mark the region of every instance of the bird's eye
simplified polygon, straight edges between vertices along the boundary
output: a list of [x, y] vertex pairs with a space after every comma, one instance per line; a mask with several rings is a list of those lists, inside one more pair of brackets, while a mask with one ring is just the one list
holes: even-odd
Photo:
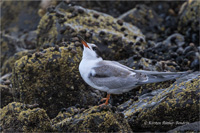
[[92, 47], [92, 48], [95, 52], [97, 49], [97, 47]]

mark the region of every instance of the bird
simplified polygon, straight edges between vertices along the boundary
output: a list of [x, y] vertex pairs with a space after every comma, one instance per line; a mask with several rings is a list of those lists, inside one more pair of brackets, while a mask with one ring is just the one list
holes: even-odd
[[82, 59], [79, 65], [79, 71], [82, 78], [87, 84], [93, 88], [97, 89], [101, 91], [107, 92], [107, 96], [106, 98], [102, 98], [101, 101], [105, 101], [106, 102], [100, 105], [100, 106], [109, 104], [110, 95], [113, 94], [121, 94], [129, 91], [135, 88], [144, 84], [160, 82], [174, 79], [180, 77], [189, 72], [163, 72], [153, 71], [139, 70], [135, 70], [119, 63], [119, 62], [115, 61], [105, 60], [101, 57], [101, 53], [96, 45], [91, 43], [87, 43], [79, 34], [78, 37], [83, 46], [83, 50]]

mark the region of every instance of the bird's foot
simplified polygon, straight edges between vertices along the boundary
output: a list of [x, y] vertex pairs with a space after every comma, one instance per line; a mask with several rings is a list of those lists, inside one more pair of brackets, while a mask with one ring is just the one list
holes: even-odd
[[100, 107], [105, 106], [109, 105], [107, 104], [109, 103], [104, 103], [99, 105]]
[[98, 106], [100, 106], [100, 107], [104, 105], [108, 105], [108, 102], [110, 98], [110, 93], [109, 95], [108, 93], [106, 98], [102, 98], [101, 101], [105, 101], [106, 99], [106, 102]]
[[102, 102], [103, 101], [107, 100], [107, 98], [102, 98], [100, 101]]

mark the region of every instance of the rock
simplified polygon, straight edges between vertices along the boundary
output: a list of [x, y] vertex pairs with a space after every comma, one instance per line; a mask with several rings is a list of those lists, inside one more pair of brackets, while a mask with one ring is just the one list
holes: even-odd
[[[0, 105], [1, 108], [5, 106], [11, 102], [13, 102], [13, 98], [12, 91], [11, 87], [9, 85], [1, 84], [0, 85], [1, 99], [1, 107]], [[3, 83], [5, 83], [4, 81]]]
[[24, 50], [25, 46], [24, 42], [14, 37], [4, 34], [1, 33], [2, 38], [1, 39], [0, 43], [1, 51], [1, 68], [4, 63], [5, 62], [12, 56], [16, 53]]
[[[159, 61], [165, 61], [169, 62], [167, 64], [168, 66], [172, 66], [173, 67], [168, 70], [173, 71], [185, 71], [189, 69], [197, 70], [196, 69], [196, 67], [191, 67], [191, 61], [192, 63], [195, 59], [199, 58], [198, 49], [195, 45], [192, 44], [192, 43], [187, 43], [182, 35], [178, 33], [177, 33], [170, 35], [168, 38], [161, 42], [156, 43], [155, 46], [151, 47], [146, 46], [148, 47], [143, 51], [143, 55], [141, 54], [144, 57], [149, 59], [153, 59]], [[184, 60], [182, 60], [186, 58], [190, 60], [190, 62], [184, 63]], [[191, 46], [189, 45], [191, 44]]]
[[187, 131], [193, 132], [191, 131], [195, 132], [199, 132], [200, 130], [200, 125], [199, 127], [200, 123], [198, 120], [198, 122], [190, 123], [185, 122], [186, 124], [182, 126], [180, 126], [167, 132], [167, 133], [182, 132], [189, 132]]
[[138, 98], [138, 101], [128, 101], [118, 107], [124, 113], [125, 117], [128, 121], [133, 131], [159, 131], [168, 131], [178, 126], [175, 122], [187, 122], [191, 123], [199, 120], [198, 116], [200, 104], [199, 103], [199, 98], [200, 94], [199, 90], [200, 74], [199, 72], [195, 72], [178, 79], [174, 84], [169, 87], [165, 89], [159, 89], [143, 95]]
[[[117, 23], [118, 19], [116, 19], [109, 15], [98, 12], [93, 10], [85, 9], [79, 6], [70, 6], [63, 2], [61, 2], [56, 8], [55, 13], [48, 13], [43, 16], [41, 20], [37, 30], [38, 34], [38, 45], [41, 46], [45, 44], [56, 45], [60, 45], [62, 41], [66, 42], [77, 41], [79, 40], [74, 40], [74, 37], [77, 37], [77, 34], [81, 35], [87, 42], [97, 44], [100, 49], [103, 57], [107, 59], [111, 59], [115, 60], [124, 59], [133, 54], [133, 51], [138, 47], [141, 51], [144, 47], [145, 43], [144, 36], [137, 27], [136, 27], [124, 22], [122, 26]], [[61, 24], [57, 22], [61, 19], [65, 19], [65, 21]], [[140, 42], [141, 46], [134, 46], [135, 42]], [[80, 9], [84, 11], [83, 13], [77, 13]], [[97, 18], [97, 14], [99, 15], [97, 19], [93, 19], [95, 15]], [[59, 16], [55, 14], [63, 14]]]
[[128, 59], [119, 61], [121, 63], [133, 69], [138, 69], [152, 71], [168, 71], [175, 72], [176, 70], [177, 63], [173, 61], [158, 61], [146, 58], [142, 58], [138, 60], [136, 59], [135, 61], [134, 56], [129, 58]]
[[[119, 113], [114, 113], [109, 106], [108, 108], [101, 107], [104, 109], [99, 109], [102, 108], [98, 106], [94, 106], [86, 110], [82, 113], [75, 115], [71, 117], [69, 116], [65, 113], [64, 114], [60, 113], [59, 114], [53, 121], [57, 118], [62, 118], [57, 123], [53, 123], [53, 125], [54, 129], [60, 132], [132, 132], [128, 123], [124, 118], [124, 116]], [[63, 115], [65, 114], [66, 115], [63, 120]]]
[[51, 47], [35, 53], [31, 56], [24, 56], [20, 59], [16, 61], [14, 67], [12, 80], [15, 98], [20, 101], [29, 104], [37, 103], [38, 104], [47, 111], [47, 113], [51, 118], [56, 116], [60, 109], [66, 107], [75, 106], [78, 102], [82, 106], [93, 105], [97, 104], [97, 100], [100, 95], [96, 93], [90, 88], [86, 85], [82, 79], [78, 70], [78, 66], [80, 62], [82, 50], [73, 43], [67, 47]]
[[26, 55], [28, 55], [34, 52], [34, 50], [24, 50], [19, 52], [18, 52], [14, 54], [14, 55], [9, 58], [4, 62], [2, 67], [1, 70], [2, 75], [4, 75], [4, 74], [12, 72], [12, 70], [14, 66], [15, 61], [19, 60], [20, 58]]
[[39, 22], [40, 18], [37, 13], [38, 11], [40, 2], [38, 1], [3, 1], [1, 4], [2, 9], [1, 20], [2, 28], [3, 30], [7, 30], [8, 32], [12, 32], [16, 33], [22, 31], [27, 31], [34, 30], [36, 29]]
[[26, 33], [21, 36], [20, 35], [20, 40], [24, 42], [25, 44], [25, 48], [28, 49], [35, 49], [37, 45], [37, 35], [36, 31], [31, 31], [27, 33]]
[[142, 30], [142, 32], [146, 34], [146, 32], [151, 31], [153, 31], [154, 32], [158, 30], [158, 26], [162, 23], [163, 19], [151, 8], [147, 6], [142, 4], [138, 4], [137, 6], [136, 4], [136, 7], [132, 9], [118, 17], [118, 19], [121, 19], [125, 21], [126, 22], [128, 22], [136, 26]]
[[200, 63], [200, 59], [199, 58], [195, 58], [197, 59], [194, 59], [193, 63], [192, 61], [190, 67], [196, 71], [200, 70], [199, 69]]
[[2, 129], [3, 132], [49, 132], [53, 131], [52, 129], [50, 120], [48, 116], [47, 115], [45, 110], [40, 108], [36, 108], [30, 109], [26, 104], [15, 102], [11, 102], [13, 103], [10, 103], [6, 106], [4, 108], [0, 109], [0, 114], [1, 116], [0, 121], [0, 125]]
[[185, 2], [182, 6], [180, 11], [179, 12], [179, 17], [178, 28], [179, 32], [185, 34], [186, 32], [186, 36], [187, 40], [191, 41], [191, 42], [195, 43], [196, 46], [199, 46], [198, 35], [199, 37], [199, 26], [200, 28], [199, 19], [199, 15], [200, 6], [199, 8], [200, 1], [196, 0], [192, 0]]
[[82, 1], [75, 1], [69, 0], [67, 4], [76, 5], [82, 6], [82, 7], [94, 10], [108, 14], [114, 17], [117, 17], [123, 13], [131, 9], [135, 5], [140, 2], [136, 1], [122, 1], [118, 0], [114, 1], [110, 0], [104, 1], [86, 1], [88, 2]]

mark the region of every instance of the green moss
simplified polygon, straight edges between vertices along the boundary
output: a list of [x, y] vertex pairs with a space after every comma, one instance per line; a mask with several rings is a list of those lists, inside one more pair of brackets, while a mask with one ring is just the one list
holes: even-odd
[[[78, 13], [79, 7], [73, 6], [75, 7], [69, 7], [63, 3], [61, 3], [58, 9], [59, 10], [54, 13], [45, 14], [42, 18], [39, 25], [37, 30], [38, 36], [38, 45], [41, 46], [48, 43], [49, 45], [55, 44], [60, 45], [60, 42], [64, 41], [67, 42], [71, 42], [74, 37], [79, 34], [85, 38], [88, 42], [97, 44], [101, 48], [103, 48], [103, 57], [119, 59], [123, 59], [128, 57], [128, 55], [131, 55], [136, 47], [139, 47], [140, 49], [144, 49], [144, 41], [140, 46], [136, 46], [135, 45], [133, 49], [133, 44], [141, 38], [144, 39], [144, 35], [140, 31], [139, 29], [129, 24], [124, 22], [122, 26], [118, 24], [116, 19], [111, 16], [102, 13], [87, 9], [80, 9], [84, 11], [83, 13]], [[94, 18], [95, 14], [99, 14], [98, 18]], [[104, 52], [109, 53], [107, 56]], [[57, 14], [62, 14], [62, 17]], [[72, 8], [74, 11], [69, 10]], [[124, 31], [120, 30], [124, 28]], [[82, 32], [83, 29], [86, 32]], [[75, 15], [72, 14], [77, 14], [77, 16]], [[105, 32], [102, 34], [100, 33]]]
[[53, 125], [54, 128], [59, 131], [78, 132], [129, 132], [127, 131], [131, 132], [131, 130], [128, 124], [128, 123], [120, 114], [114, 113], [109, 109], [107, 111], [103, 110], [102, 109], [101, 111], [99, 106], [95, 106], [93, 107], [88, 109], [83, 112], [83, 113], [75, 115], [74, 117], [69, 117], [65, 119], [60, 122]]
[[180, 16], [178, 26], [178, 30], [181, 32], [185, 33], [188, 28], [188, 26], [191, 27], [192, 31], [194, 32], [198, 32], [199, 30], [199, 19], [200, 1], [196, 0], [192, 0], [185, 2], [183, 5], [181, 10], [180, 11]]
[[11, 91], [11, 87], [10, 89], [9, 85], [4, 85], [0, 84], [0, 89], [1, 95], [0, 93], [1, 97], [1, 105], [0, 106], [1, 108], [5, 106], [9, 103], [13, 101], [13, 96]]
[[19, 52], [7, 59], [4, 63], [1, 70], [2, 74], [3, 75], [7, 73], [12, 72], [12, 69], [14, 66], [15, 61], [20, 59], [21, 57], [29, 54], [29, 51], [23, 51]]
[[47, 110], [48, 115], [51, 117], [55, 117], [60, 110], [62, 108], [76, 105], [78, 103], [84, 106], [86, 104], [96, 104], [97, 100], [90, 92], [92, 91], [87, 88], [85, 84], [80, 75], [78, 68], [81, 58], [82, 51], [80, 47], [76, 47], [71, 43], [70, 49], [66, 47], [60, 47], [58, 50], [52, 47], [45, 49], [41, 52], [34, 53], [31, 57], [23, 56], [20, 60], [16, 61], [13, 71], [12, 80], [14, 88], [14, 94], [20, 93], [20, 97], [19, 101], [26, 103], [32, 104], [36, 102], [42, 107]]
[[9, 104], [2, 109], [0, 111], [0, 116], [1, 114], [0, 121], [0, 125], [2, 128], [4, 132], [39, 132], [52, 131], [52, 129], [49, 117], [47, 115], [45, 110], [39, 108], [29, 109], [28, 109], [26, 104], [24, 104], [16, 102], [13, 102]]
[[[164, 91], [158, 95], [153, 97], [153, 99], [146, 104], [150, 105], [154, 103], [159, 103], [154, 106], [150, 108], [146, 108], [138, 111], [140, 111], [140, 113], [136, 120], [131, 124], [132, 129], [135, 130], [140, 130], [142, 131], [147, 130], [156, 131], [154, 130], [158, 129], [161, 131], [166, 131], [173, 128], [177, 126], [175, 122], [186, 122], [190, 123], [193, 122], [198, 121], [199, 117], [198, 117], [200, 105], [199, 100], [200, 93], [199, 92], [199, 88], [200, 88], [199, 84], [200, 80], [199, 76], [190, 81], [184, 82], [177, 84], [176, 83], [172, 85]], [[169, 122], [174, 122], [174, 123], [170, 125], [166, 125], [162, 124], [164, 121]], [[149, 124], [149, 122], [160, 122], [162, 123], [157, 125], [155, 124]], [[126, 112], [126, 115], [130, 117], [129, 120], [131, 117], [131, 113], [133, 113], [130, 109], [130, 113]], [[137, 125], [137, 127], [134, 126]]]

